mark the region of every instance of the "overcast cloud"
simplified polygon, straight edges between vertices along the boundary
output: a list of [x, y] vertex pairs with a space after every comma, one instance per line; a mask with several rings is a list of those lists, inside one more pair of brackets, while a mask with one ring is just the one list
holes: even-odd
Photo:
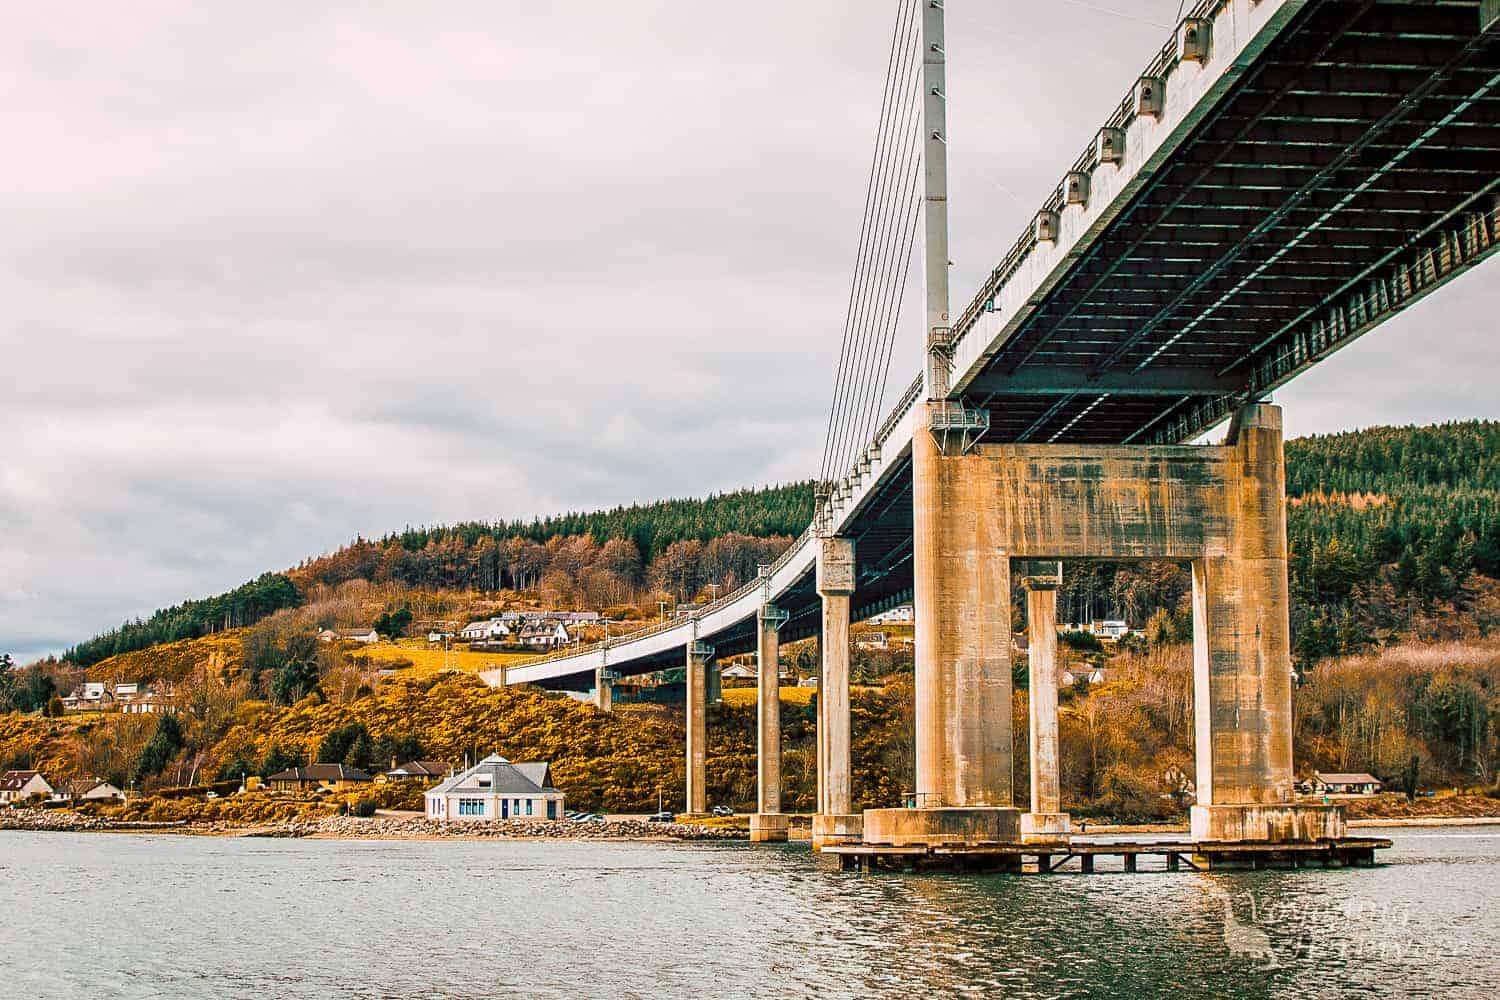
[[[805, 478], [817, 469], [894, 5], [890, 0], [764, 0], [751, 4], [602, 0], [546, 3], [192, 3], [7, 5], [0, 12], [0, 389], [0, 649], [28, 659], [185, 597], [207, 595], [349, 541], [414, 524], [515, 517]], [[1118, 17], [1070, 0], [970, 0], [949, 4], [954, 289], [959, 304], [999, 258], [1166, 33], [1177, 0], [1111, 0]], [[1500, 307], [1491, 264], [1339, 356], [1281, 395], [1293, 433], [1494, 414], [1495, 351], [1484, 322]], [[917, 370], [918, 332], [897, 352], [895, 384]]]

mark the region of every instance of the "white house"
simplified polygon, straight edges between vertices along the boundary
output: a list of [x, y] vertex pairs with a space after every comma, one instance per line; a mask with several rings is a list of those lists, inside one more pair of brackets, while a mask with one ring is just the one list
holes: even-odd
[[546, 762], [513, 764], [499, 755], [491, 755], [474, 767], [447, 779], [425, 793], [427, 818], [444, 821], [468, 821], [506, 819], [534, 820], [559, 819], [564, 815], [564, 794], [550, 784], [550, 765]]
[[566, 626], [561, 621], [549, 621], [525, 626], [519, 636], [519, 641], [525, 645], [539, 647], [554, 647], [572, 642], [572, 638]]
[[372, 644], [378, 642], [380, 637], [372, 627], [367, 629], [321, 629], [318, 633], [318, 639], [323, 642], [329, 643], [342, 641], [353, 642], [361, 644]]
[[469, 641], [483, 641], [504, 638], [512, 636], [512, 628], [500, 618], [493, 618], [470, 623], [459, 632], [459, 638]]
[[171, 710], [171, 703], [169, 698], [161, 694], [155, 693], [150, 693], [121, 703], [120, 712], [127, 714], [158, 714]]
[[863, 649], [887, 649], [889, 644], [887, 633], [879, 631], [856, 632], [856, 647]]
[[50, 796], [55, 790], [38, 771], [30, 770], [10, 770], [0, 776], [0, 803], [8, 803], [24, 799], [38, 793]]
[[893, 608], [874, 616], [867, 621], [871, 624], [879, 625], [894, 624], [914, 624], [914, 609], [912, 605], [908, 604]]
[[752, 680], [758, 678], [758, 671], [754, 668], [745, 664], [735, 663], [724, 668], [721, 672], [722, 679], [731, 680]]
[[75, 801], [124, 801], [124, 792], [109, 782], [96, 778], [83, 778], [67, 782], [53, 797], [57, 799]]

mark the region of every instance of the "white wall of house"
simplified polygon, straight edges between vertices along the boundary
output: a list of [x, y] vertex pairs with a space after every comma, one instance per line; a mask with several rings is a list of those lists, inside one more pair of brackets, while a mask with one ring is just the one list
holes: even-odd
[[545, 820], [549, 819], [547, 803], [554, 802], [552, 819], [563, 819], [565, 798], [561, 792], [536, 794], [498, 795], [488, 791], [473, 789], [426, 795], [426, 813], [428, 818], [450, 821], [474, 821], [504, 819], [527, 820]]

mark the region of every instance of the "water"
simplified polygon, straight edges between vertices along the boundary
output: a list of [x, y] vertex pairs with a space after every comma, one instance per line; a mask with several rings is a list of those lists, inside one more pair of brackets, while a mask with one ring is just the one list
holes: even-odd
[[[302, 841], [0, 832], [0, 997], [659, 997], [1150, 996], [1192, 993], [1201, 996], [1493, 996], [1500, 991], [1500, 831], [1499, 827], [1386, 831], [1397, 843], [1378, 870], [964, 877], [843, 874], [802, 847], [671, 844], [381, 842]], [[1224, 897], [1238, 927], [1226, 937]]]

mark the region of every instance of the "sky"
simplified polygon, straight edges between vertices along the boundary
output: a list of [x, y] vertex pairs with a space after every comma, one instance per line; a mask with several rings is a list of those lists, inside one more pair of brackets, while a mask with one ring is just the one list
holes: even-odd
[[[759, 0], [754, 4], [637, 0], [335, 4], [158, 0], [140, 4], [4, 5], [0, 24], [0, 408], [0, 649], [24, 663], [133, 617], [403, 526], [530, 516], [809, 478], [819, 465], [895, 5], [891, 0]], [[948, 4], [949, 115], [954, 302], [965, 303], [1170, 31], [1179, 0], [962, 0]], [[1470, 274], [1279, 392], [1290, 434], [1496, 415], [1492, 319], [1500, 310], [1493, 264]], [[892, 384], [902, 388], [918, 368], [922, 335], [915, 317], [897, 351]]]

